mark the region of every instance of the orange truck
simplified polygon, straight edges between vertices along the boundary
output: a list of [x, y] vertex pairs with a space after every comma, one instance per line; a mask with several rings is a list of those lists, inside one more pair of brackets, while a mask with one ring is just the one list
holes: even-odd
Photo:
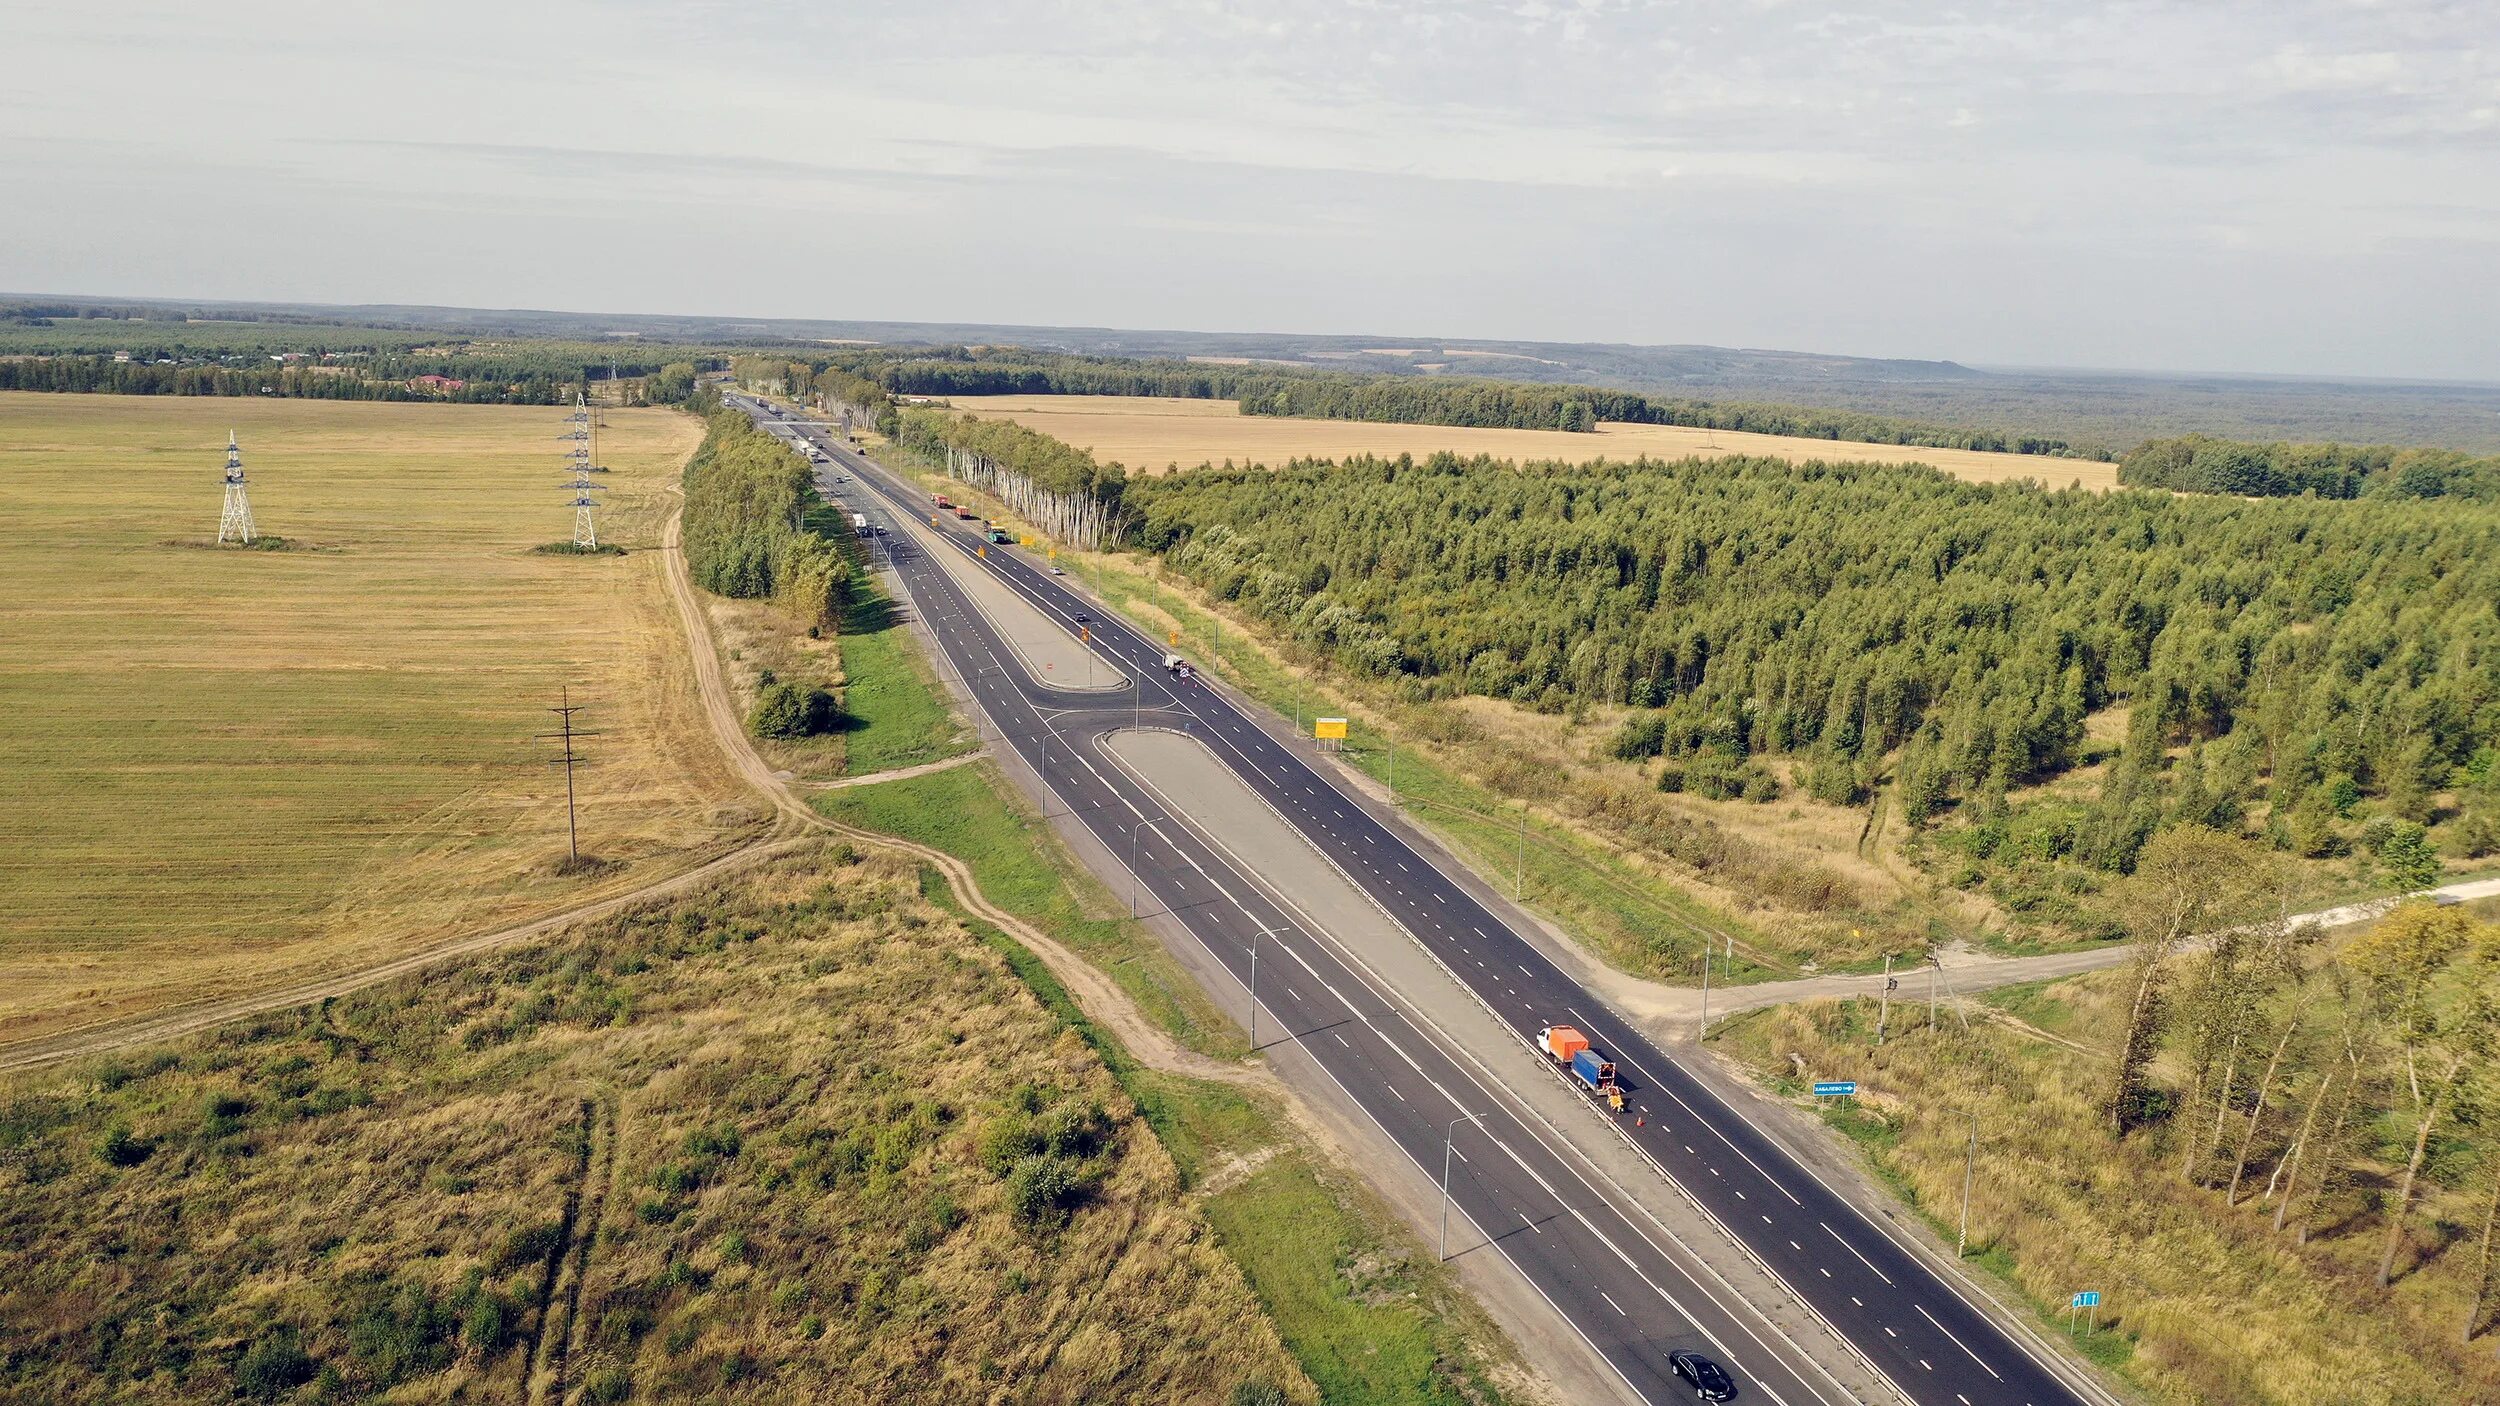
[[1546, 1026], [1539, 1035], [1539, 1046], [1591, 1093], [1604, 1099], [1618, 1111], [1623, 1105], [1614, 1064], [1598, 1053], [1584, 1034], [1571, 1025]]

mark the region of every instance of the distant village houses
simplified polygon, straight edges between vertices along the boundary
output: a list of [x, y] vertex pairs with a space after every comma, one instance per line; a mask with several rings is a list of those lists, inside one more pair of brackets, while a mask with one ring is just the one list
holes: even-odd
[[465, 388], [465, 380], [429, 373], [410, 378], [408, 384], [411, 388], [441, 392], [455, 392]]

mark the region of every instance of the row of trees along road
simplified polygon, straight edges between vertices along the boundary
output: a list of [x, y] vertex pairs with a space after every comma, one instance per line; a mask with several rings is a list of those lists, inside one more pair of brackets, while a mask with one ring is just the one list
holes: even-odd
[[727, 597], [772, 599], [809, 627], [837, 626], [849, 604], [853, 586], [852, 565], [838, 544], [806, 528], [806, 513], [817, 501], [808, 467], [800, 454], [735, 411], [717, 411], [708, 417], [706, 438], [684, 472], [683, 546], [693, 580], [705, 589]]
[[1126, 480], [1120, 465], [1099, 465], [1089, 453], [1006, 420], [989, 420], [917, 408], [902, 413], [899, 443], [932, 463], [942, 463], [952, 477], [998, 497], [1012, 511], [1056, 539], [1083, 550], [1097, 550], [1111, 538]]
[[[2500, 1219], [2500, 1121], [2491, 1118], [2500, 1033], [2500, 928], [2460, 909], [2412, 900], [2339, 950], [2282, 918], [2287, 874], [2278, 856], [2242, 839], [2186, 825], [2153, 838], [2117, 896], [2137, 957], [2107, 1105], [2113, 1137], [2149, 1136], [2165, 1127], [2183, 1179], [2214, 1192], [2233, 1213], [2270, 1214], [2273, 1230], [2302, 1241], [2323, 1227], [2375, 1212], [2381, 1241], [2374, 1263], [2382, 1287], [2399, 1273], [2426, 1187], [2436, 1177], [2451, 1191], [2479, 1196], [2473, 1232], [2481, 1270], [2463, 1330], [2469, 1339], [2483, 1327], [2496, 1217]], [[2156, 1079], [2155, 1060], [2169, 1055], [2171, 1080]]]
[[[2123, 874], [2152, 834], [2172, 823], [2258, 829], [2284, 847], [2324, 853], [2343, 823], [2375, 809], [2374, 826], [2417, 826], [2463, 806], [2460, 837], [2500, 831], [2500, 513], [2450, 502], [2268, 502], [1963, 483], [1925, 469], [1744, 459], [1583, 465], [1431, 457], [1185, 473], [1124, 484], [1136, 541], [1286, 638], [1419, 699], [1476, 693], [1556, 712], [1578, 701], [1631, 705], [1624, 754], [1726, 761], [1785, 754], [1816, 796], [1845, 804], [1890, 779], [1915, 824], [1961, 804], [2002, 827], [2001, 848]], [[2123, 718], [2124, 745], [2089, 750], [2100, 771], [2040, 816], [2005, 812], [2007, 790], [2063, 776], [2084, 759], [2087, 718]], [[2418, 828], [2379, 837], [2418, 843]]]

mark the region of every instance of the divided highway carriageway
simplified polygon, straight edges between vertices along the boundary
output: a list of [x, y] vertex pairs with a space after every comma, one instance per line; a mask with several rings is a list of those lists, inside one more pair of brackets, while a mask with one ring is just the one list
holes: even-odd
[[[1952, 1279], [1785, 1153], [1295, 750], [1254, 722], [1221, 690], [1167, 677], [1162, 647], [1086, 602], [1024, 553], [986, 544], [946, 514], [933, 526], [928, 499], [812, 422], [775, 418], [750, 398], [729, 401], [778, 433], [822, 448], [821, 486], [888, 530], [875, 539], [961, 682], [1052, 794], [1236, 980], [1248, 985], [1256, 948], [1260, 1045], [1295, 1043], [1435, 1182], [1450, 1144], [1451, 1253], [1499, 1252], [1620, 1376], [1631, 1398], [1660, 1404], [1693, 1397], [1666, 1361], [1677, 1347], [1704, 1352], [1736, 1375], [1740, 1399], [1804, 1406], [1855, 1399], [1752, 1308], [1660, 1244], [1646, 1218], [1620, 1208], [1541, 1119], [1515, 1116], [1484, 1087], [1490, 1064], [1450, 1054], [1325, 933], [1309, 932], [1271, 886], [1286, 876], [1248, 874], [1105, 750], [1102, 739], [1135, 725], [1192, 733], [1479, 999], [1526, 1046], [1547, 1024], [1574, 1024], [1615, 1061], [1628, 1105], [1619, 1116], [1592, 1102], [1587, 1116], [1606, 1119], [1904, 1397], [1925, 1406], [2100, 1406], [2103, 1394], [1984, 1312]], [[1113, 694], [1041, 685], [934, 553], [955, 553], [954, 571], [987, 573], [1077, 634], [1133, 684]]]

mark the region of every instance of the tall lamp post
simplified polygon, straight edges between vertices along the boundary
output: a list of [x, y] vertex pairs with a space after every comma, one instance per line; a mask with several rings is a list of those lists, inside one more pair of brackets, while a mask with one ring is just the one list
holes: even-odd
[[1251, 939], [1249, 975], [1247, 986], [1249, 1001], [1249, 1040], [1251, 1049], [1254, 1053], [1258, 1047], [1256, 1020], [1258, 1011], [1257, 976], [1261, 938], [1273, 934], [1273, 930], [1263, 923], [1259, 923]]
[[1447, 1216], [1449, 1200], [1448, 1192], [1455, 1127], [1462, 1123], [1473, 1123], [1481, 1128], [1480, 1115], [1463, 1112], [1445, 1127], [1445, 1156], [1440, 1188], [1441, 1192], [1439, 1245], [1439, 1258], [1444, 1262], [1447, 1258]]

